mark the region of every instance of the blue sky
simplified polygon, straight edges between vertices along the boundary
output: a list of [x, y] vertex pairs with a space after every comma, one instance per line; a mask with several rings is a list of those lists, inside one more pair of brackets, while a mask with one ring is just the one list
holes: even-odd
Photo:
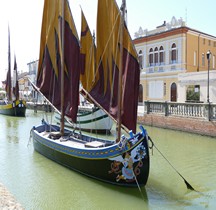
[[[38, 59], [39, 55], [40, 33], [43, 8], [43, 0], [7, 0], [5, 1], [1, 0], [0, 15], [0, 73], [0, 81], [5, 80], [8, 58], [8, 25], [10, 26], [11, 42], [11, 65], [13, 69], [13, 59], [15, 53], [17, 59], [18, 71], [27, 71], [27, 63], [32, 61]], [[138, 30], [140, 26], [144, 29], [153, 30], [156, 26], [160, 25], [165, 21], [169, 22], [174, 15], [177, 19], [182, 18], [186, 22], [187, 26], [196, 29], [214, 36], [216, 36], [216, 0], [183, 0], [179, 1], [173, 0], [153, 0], [149, 1], [145, 0], [127, 0], [128, 22], [128, 27], [133, 39], [134, 33]], [[92, 31], [95, 29], [95, 22], [97, 7], [97, 0], [69, 0], [72, 12], [77, 28], [79, 35], [80, 29], [80, 6], [81, 6], [85, 14]], [[118, 5], [121, 5], [121, 0], [117, 0]]]

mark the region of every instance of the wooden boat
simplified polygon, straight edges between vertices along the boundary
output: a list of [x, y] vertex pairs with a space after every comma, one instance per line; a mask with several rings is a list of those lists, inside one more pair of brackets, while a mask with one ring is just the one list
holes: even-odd
[[[140, 72], [137, 55], [128, 32], [124, 19], [126, 5], [125, 0], [122, 1], [121, 13], [115, 0], [98, 0], [98, 7], [97, 34], [97, 47], [92, 47], [95, 57], [93, 55], [94, 62], [86, 68], [84, 67], [89, 58], [89, 50], [88, 46], [92, 45], [92, 36], [82, 11], [81, 48], [73, 19], [70, 10], [68, 1], [54, 0], [53, 1], [45, 0], [44, 3], [39, 64], [37, 79], [37, 85], [38, 91], [41, 91], [47, 101], [51, 102], [61, 115], [61, 126], [50, 124], [42, 119], [42, 123], [32, 128], [31, 133], [35, 150], [50, 159], [69, 168], [87, 176], [95, 179], [117, 185], [133, 187], [137, 187], [145, 185], [148, 179], [150, 166], [149, 159], [148, 136], [146, 131], [141, 125], [140, 132], [136, 132], [136, 123]], [[74, 122], [76, 122], [79, 100], [79, 91], [80, 73], [82, 76], [83, 95], [92, 101], [111, 117], [116, 122], [117, 128], [116, 138], [111, 140], [107, 139], [97, 138], [92, 135], [84, 135], [82, 132], [66, 130], [64, 126], [64, 117], [67, 116]], [[55, 95], [50, 94], [50, 89]], [[86, 74], [91, 75], [90, 79]], [[51, 14], [55, 10], [55, 15]], [[52, 79], [56, 79], [55, 83]]]
[[[113, 125], [113, 121], [103, 110], [91, 105], [84, 105], [78, 107], [77, 119], [77, 123], [73, 123], [68, 117], [68, 120], [65, 120], [65, 127], [72, 130], [77, 129], [77, 130], [86, 131], [92, 133], [105, 134], [109, 134], [111, 130]], [[54, 118], [57, 124], [60, 125], [60, 120], [61, 118], [59, 113], [58, 112], [54, 112]], [[70, 120], [70, 123], [66, 122]]]
[[0, 114], [12, 116], [25, 117], [26, 107], [26, 101], [22, 100], [15, 100], [11, 102], [8, 102], [4, 100], [1, 100], [0, 103]]
[[[7, 98], [0, 100], [0, 114], [12, 116], [24, 117], [25, 116], [26, 108], [26, 101], [24, 100], [19, 99], [19, 90], [18, 79], [17, 70], [16, 57], [14, 60], [14, 82], [13, 88], [11, 82], [11, 69], [10, 50], [10, 34], [9, 32], [8, 51], [8, 69], [6, 81], [6, 92]], [[12, 91], [13, 93], [15, 98], [13, 101], [12, 96]]]

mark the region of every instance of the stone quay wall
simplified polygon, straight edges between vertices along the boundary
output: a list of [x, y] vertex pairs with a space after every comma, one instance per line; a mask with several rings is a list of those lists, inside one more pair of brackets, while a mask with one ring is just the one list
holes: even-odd
[[163, 128], [177, 130], [192, 133], [209, 136], [214, 137], [216, 137], [216, 121], [209, 121], [205, 119], [188, 118], [184, 117], [168, 116], [152, 113], [153, 114], [146, 114], [138, 115], [137, 119], [139, 124]]

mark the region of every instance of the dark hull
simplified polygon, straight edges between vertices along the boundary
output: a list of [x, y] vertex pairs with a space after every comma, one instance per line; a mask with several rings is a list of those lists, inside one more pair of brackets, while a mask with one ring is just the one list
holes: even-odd
[[[51, 140], [43, 136], [36, 131], [42, 131], [46, 127], [42, 126], [39, 126], [31, 130], [32, 132], [33, 142], [35, 150], [50, 159], [56, 162], [80, 173], [93, 178], [99, 180], [113, 184], [117, 185], [134, 187], [141, 186], [145, 185], [148, 179], [149, 171], [149, 153], [148, 149], [147, 136], [140, 133], [136, 135], [136, 138], [129, 140], [124, 147], [120, 147], [121, 143], [119, 144], [112, 144], [111, 141], [105, 140], [103, 141], [110, 144], [109, 146], [93, 148], [85, 147], [82, 148], [64, 145], [60, 143], [55, 140]], [[93, 140], [93, 137], [83, 136], [83, 141], [87, 140], [88, 141]]]
[[11, 116], [24, 117], [25, 117], [26, 109], [26, 102], [22, 100], [19, 100], [15, 101], [11, 102], [13, 103], [4, 104], [0, 105], [0, 114]]

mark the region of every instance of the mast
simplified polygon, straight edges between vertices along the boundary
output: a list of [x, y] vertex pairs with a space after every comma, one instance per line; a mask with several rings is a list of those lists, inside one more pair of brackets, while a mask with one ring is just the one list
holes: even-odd
[[62, 33], [62, 38], [61, 36], [62, 40], [61, 39], [62, 43], [62, 48], [61, 65], [61, 117], [60, 132], [63, 137], [64, 133], [64, 42], [65, 26], [65, 19], [64, 21], [65, 17], [64, 18], [65, 10], [65, 0], [62, 0], [62, 29], [61, 27]]
[[8, 95], [8, 101], [11, 101], [12, 100], [11, 87], [11, 60], [10, 45], [10, 30], [8, 25], [8, 69], [6, 82], [7, 86], [6, 87], [6, 91]]
[[17, 65], [16, 61], [16, 57], [14, 54], [14, 64], [13, 79], [13, 92], [15, 96], [15, 99], [18, 100], [19, 100], [19, 87], [18, 78]]
[[118, 94], [118, 115], [117, 120], [118, 118], [117, 129], [118, 135], [117, 142], [120, 141], [121, 135], [121, 125], [122, 119], [121, 121], [122, 111], [122, 77], [123, 59], [123, 42], [124, 24], [125, 12], [126, 4], [126, 0], [122, 0], [121, 13], [122, 19], [121, 17], [120, 28], [120, 57], [119, 74], [118, 85], [119, 89]]

